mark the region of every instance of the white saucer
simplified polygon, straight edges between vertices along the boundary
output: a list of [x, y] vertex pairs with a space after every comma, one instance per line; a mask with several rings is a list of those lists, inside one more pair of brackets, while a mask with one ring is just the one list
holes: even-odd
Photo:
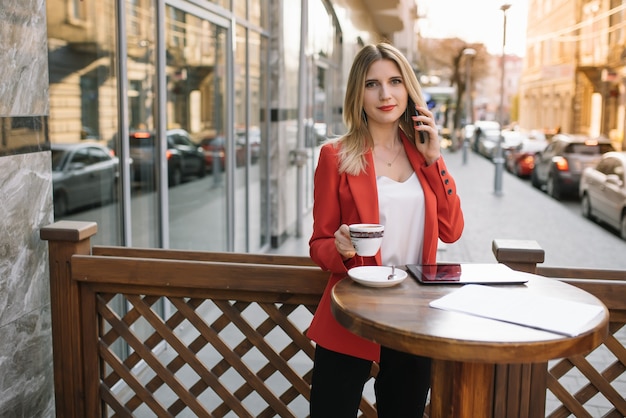
[[395, 269], [396, 278], [389, 280], [388, 277], [391, 274], [392, 268], [387, 266], [361, 266], [348, 269], [348, 276], [358, 283], [366, 286], [375, 287], [388, 287], [396, 285], [402, 282], [407, 277], [407, 273], [403, 270], [398, 268]]

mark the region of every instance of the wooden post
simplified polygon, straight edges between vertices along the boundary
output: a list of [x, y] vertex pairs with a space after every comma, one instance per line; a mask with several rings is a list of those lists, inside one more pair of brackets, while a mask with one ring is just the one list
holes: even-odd
[[515, 270], [536, 274], [537, 263], [543, 263], [545, 258], [545, 252], [536, 241], [530, 240], [520, 240], [494, 239], [492, 242], [492, 250], [497, 261], [506, 265]]
[[90, 238], [97, 233], [97, 224], [93, 222], [60, 221], [41, 229], [40, 238], [48, 241], [50, 278], [50, 290], [55, 394], [56, 410], [56, 416], [66, 418], [84, 418], [84, 388], [82, 352], [81, 319], [80, 314], [81, 308], [78, 284], [71, 279], [71, 257], [75, 254], [89, 255], [91, 251]]
[[[544, 416], [547, 379], [547, 362], [541, 363], [505, 365], [496, 365], [494, 393], [494, 416], [504, 416], [514, 418], [524, 418]], [[515, 270], [536, 274], [538, 263], [544, 262], [545, 252], [535, 240], [519, 240], [495, 239], [492, 243], [492, 250], [497, 261], [506, 265]]]

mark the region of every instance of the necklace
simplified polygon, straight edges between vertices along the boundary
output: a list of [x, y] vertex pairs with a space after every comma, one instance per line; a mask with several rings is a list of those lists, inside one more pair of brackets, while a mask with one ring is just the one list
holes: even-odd
[[392, 160], [390, 161], [386, 161], [382, 159], [382, 158], [375, 154], [375, 156], [379, 158], [379, 160], [383, 162], [389, 167], [393, 166], [392, 165], [396, 160], [400, 154], [403, 148], [401, 144], [396, 154]]

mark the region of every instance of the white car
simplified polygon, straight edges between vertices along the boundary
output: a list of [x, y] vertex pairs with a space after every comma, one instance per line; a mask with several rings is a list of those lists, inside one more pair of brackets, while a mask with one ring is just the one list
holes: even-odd
[[606, 152], [595, 167], [587, 167], [583, 171], [580, 183], [580, 191], [582, 214], [587, 218], [605, 223], [618, 230], [622, 239], [626, 240], [626, 186], [625, 182], [626, 160], [626, 152]]
[[[502, 156], [506, 156], [507, 152], [515, 149], [521, 145], [523, 141], [528, 139], [527, 135], [519, 131], [513, 130], [504, 130], [501, 132], [502, 136], [502, 141], [501, 145], [502, 151]], [[498, 131], [497, 136], [491, 137], [487, 136], [481, 141], [479, 143], [478, 147], [479, 153], [492, 160], [497, 156], [497, 148], [500, 137], [500, 131]]]

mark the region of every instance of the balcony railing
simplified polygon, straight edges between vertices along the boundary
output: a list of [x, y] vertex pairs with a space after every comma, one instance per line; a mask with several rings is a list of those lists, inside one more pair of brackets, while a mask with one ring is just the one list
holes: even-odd
[[[90, 247], [90, 237], [98, 231], [95, 223], [61, 221], [43, 229], [40, 236], [49, 243], [56, 407], [58, 417], [204, 416], [273, 417], [302, 417], [308, 415], [309, 388], [314, 347], [305, 332], [329, 277], [305, 257], [106, 247]], [[564, 280], [598, 296], [610, 310], [611, 331], [601, 348], [611, 353], [613, 360], [599, 368], [582, 356], [554, 361], [547, 371], [524, 365], [507, 366], [506, 376], [527, 372], [528, 394], [539, 390], [553, 393], [549, 417], [592, 417], [587, 404], [594, 397], [603, 396], [609, 408], [604, 417], [626, 417], [625, 391], [617, 386], [626, 369], [626, 349], [616, 335], [622, 333], [626, 319], [626, 271], [536, 267], [544, 259], [542, 250], [513, 241], [493, 242], [496, 259], [514, 268]], [[559, 380], [573, 371], [579, 371], [589, 382], [572, 393]], [[367, 384], [360, 408], [362, 417], [376, 417], [376, 408]], [[493, 417], [537, 417], [520, 406], [509, 405], [507, 411], [494, 411]], [[521, 387], [496, 388], [496, 399], [508, 390], [525, 390]]]

